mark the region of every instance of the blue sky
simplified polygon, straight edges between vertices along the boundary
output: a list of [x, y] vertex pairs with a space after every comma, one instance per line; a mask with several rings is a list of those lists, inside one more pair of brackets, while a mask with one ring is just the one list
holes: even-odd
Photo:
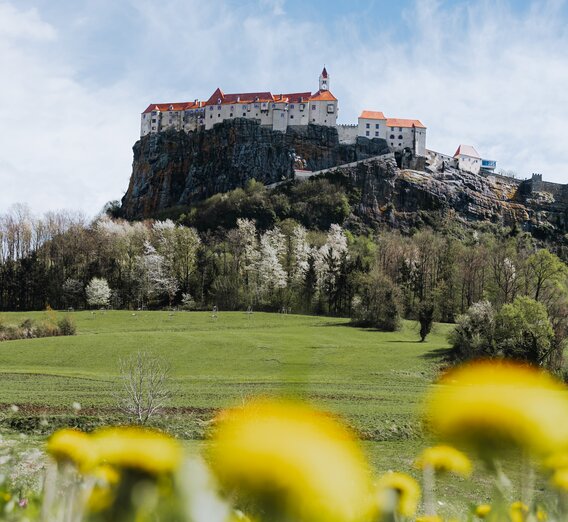
[[419, 118], [428, 128], [428, 147], [452, 154], [459, 143], [472, 143], [484, 157], [497, 159], [500, 167], [516, 171], [521, 178], [540, 171], [549, 180], [568, 183], [565, 130], [568, 115], [568, 9], [566, 1], [499, 0], [495, 1], [377, 0], [208, 0], [0, 0], [0, 96], [5, 125], [0, 126], [0, 212], [17, 202], [27, 203], [37, 212], [62, 208], [80, 209], [92, 216], [107, 200], [120, 198], [127, 186], [132, 162], [131, 148], [139, 134], [139, 113], [151, 102], [182, 101], [208, 97], [217, 85], [227, 92], [265, 90], [280, 91], [315, 90], [323, 63], [331, 74], [331, 89], [340, 102], [340, 122], [354, 122], [362, 109], [383, 110], [388, 116]]

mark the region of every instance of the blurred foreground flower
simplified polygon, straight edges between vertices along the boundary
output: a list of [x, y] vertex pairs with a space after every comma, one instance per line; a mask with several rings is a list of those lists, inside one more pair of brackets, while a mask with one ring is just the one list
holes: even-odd
[[487, 504], [481, 504], [477, 506], [476, 507], [474, 512], [476, 517], [483, 519], [487, 517], [491, 511], [491, 505]]
[[412, 477], [404, 473], [396, 472], [390, 472], [381, 476], [377, 483], [377, 491], [379, 510], [383, 513], [397, 513], [403, 516], [411, 517], [415, 514], [420, 498], [420, 486]]
[[564, 448], [568, 441], [568, 397], [564, 386], [547, 374], [536, 369], [510, 363], [485, 361], [468, 364], [448, 372], [430, 392], [426, 405], [426, 415], [434, 431], [447, 440], [465, 443], [477, 449], [482, 456], [490, 456], [506, 450], [513, 445], [534, 454], [543, 455]]
[[279, 518], [299, 521], [346, 522], [368, 519], [373, 508], [369, 471], [362, 452], [349, 431], [333, 419], [302, 405], [286, 402], [259, 401], [223, 413], [218, 422], [218, 430], [209, 451], [213, 470], [223, 487], [229, 492], [236, 493], [263, 509], [267, 519], [272, 520]]
[[464, 477], [468, 476], [471, 472], [472, 466], [471, 462], [467, 456], [459, 450], [447, 445], [438, 445], [425, 449], [417, 460], [416, 465], [418, 468], [423, 470], [428, 467], [432, 468], [436, 472], [442, 473], [447, 472], [451, 472]]
[[86, 471], [96, 464], [97, 454], [96, 448], [90, 436], [80, 431], [72, 429], [63, 429], [53, 434], [48, 441], [47, 446], [47, 452], [59, 463], [71, 463], [77, 466], [79, 470]]
[[179, 467], [182, 457], [182, 450], [180, 444], [174, 439], [162, 433], [146, 429], [133, 427], [120, 427], [118, 428], [105, 428], [94, 433], [93, 438], [98, 450], [99, 461], [118, 468], [136, 470], [152, 475], [159, 475], [173, 472]]

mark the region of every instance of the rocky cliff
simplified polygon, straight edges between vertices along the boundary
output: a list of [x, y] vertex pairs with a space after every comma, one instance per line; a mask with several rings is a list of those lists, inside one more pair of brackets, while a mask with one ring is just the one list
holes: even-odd
[[[337, 177], [350, 184], [358, 195], [353, 208], [352, 223], [363, 222], [367, 225], [382, 224], [403, 228], [418, 227], [432, 220], [451, 216], [465, 223], [485, 221], [508, 226], [518, 226], [538, 237], [560, 239], [568, 232], [568, 186], [516, 180], [499, 176], [476, 175], [448, 167], [433, 171], [422, 159], [390, 154], [386, 142], [382, 140], [361, 138], [353, 145], [340, 145], [336, 129], [312, 125], [300, 128], [291, 128], [285, 133], [275, 132], [249, 120], [238, 119], [217, 124], [212, 130], [189, 134], [171, 131], [146, 136], [135, 144], [133, 170], [128, 190], [122, 201], [122, 214], [130, 220], [156, 216], [167, 209], [192, 205], [212, 195], [244, 186], [248, 180], [255, 179], [267, 185], [294, 179], [294, 168], [315, 171], [332, 167], [332, 171], [325, 174]], [[376, 159], [345, 167], [338, 166], [372, 157]]]
[[501, 176], [489, 176], [473, 174], [452, 168], [446, 168], [442, 171], [400, 169], [395, 158], [389, 155], [348, 167], [340, 167], [325, 174], [345, 177], [360, 190], [360, 202], [354, 210], [355, 216], [367, 223], [383, 223], [399, 228], [419, 227], [435, 219], [451, 217], [464, 223], [488, 222], [511, 227], [517, 226], [541, 239], [564, 240], [563, 235], [568, 232], [568, 186], [549, 183], [546, 187], [528, 180], [522, 181]]
[[169, 208], [191, 205], [212, 195], [244, 186], [248, 180], [253, 179], [269, 184], [294, 178], [294, 166], [314, 171], [389, 152], [385, 140], [360, 140], [356, 145], [340, 145], [336, 129], [313, 125], [300, 128], [290, 128], [287, 133], [275, 132], [251, 120], [236, 119], [218, 124], [211, 130], [195, 133], [189, 133], [172, 131], [148, 135], [140, 139], [133, 147], [134, 154], [133, 169], [128, 189], [122, 200], [122, 214], [128, 219], [138, 219], [155, 216]]

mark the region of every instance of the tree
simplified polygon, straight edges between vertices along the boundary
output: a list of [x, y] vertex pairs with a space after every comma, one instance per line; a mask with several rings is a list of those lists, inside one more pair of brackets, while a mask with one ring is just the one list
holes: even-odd
[[87, 303], [91, 306], [96, 307], [103, 307], [108, 306], [111, 294], [111, 291], [106, 279], [102, 278], [98, 278], [94, 277], [88, 284], [85, 290], [86, 290]]
[[549, 288], [559, 285], [566, 277], [568, 274], [567, 266], [555, 255], [545, 249], [541, 249], [527, 259], [527, 263], [529, 276], [534, 292], [534, 301], [543, 301], [544, 295]]
[[495, 342], [496, 352], [510, 358], [523, 360], [535, 365], [543, 365], [548, 356], [552, 345], [554, 333], [548, 317], [547, 311], [543, 304], [522, 295], [516, 298], [511, 304], [504, 305], [495, 317]]
[[418, 311], [418, 318], [420, 325], [420, 338], [421, 342], [424, 342], [427, 336], [431, 331], [433, 325], [434, 319], [434, 304], [430, 301], [425, 301], [419, 304]]
[[453, 351], [455, 357], [459, 359], [468, 359], [480, 357], [491, 357], [494, 353], [495, 310], [489, 301], [482, 301], [473, 304], [464, 314], [458, 316], [454, 330], [450, 332], [449, 338]]
[[145, 352], [140, 351], [128, 357], [119, 360], [120, 379], [120, 386], [116, 396], [118, 408], [126, 415], [142, 425], [147, 424], [151, 417], [159, 413], [167, 404], [171, 396], [169, 385], [170, 366], [163, 359]]
[[83, 283], [76, 279], [71, 278], [67, 278], [63, 284], [61, 289], [67, 306], [77, 307], [80, 302], [84, 303], [83, 298], [84, 292]]
[[363, 276], [363, 280], [360, 286], [359, 301], [355, 308], [355, 318], [357, 322], [367, 326], [371, 326], [383, 331], [394, 331], [398, 329], [400, 325], [400, 299], [398, 287], [383, 273], [379, 269], [375, 268], [370, 273]]

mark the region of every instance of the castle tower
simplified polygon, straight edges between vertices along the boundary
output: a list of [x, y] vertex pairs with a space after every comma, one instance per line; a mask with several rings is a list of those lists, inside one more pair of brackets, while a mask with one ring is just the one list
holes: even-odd
[[319, 78], [319, 90], [321, 91], [325, 91], [329, 90], [329, 75], [324, 65], [324, 67]]

